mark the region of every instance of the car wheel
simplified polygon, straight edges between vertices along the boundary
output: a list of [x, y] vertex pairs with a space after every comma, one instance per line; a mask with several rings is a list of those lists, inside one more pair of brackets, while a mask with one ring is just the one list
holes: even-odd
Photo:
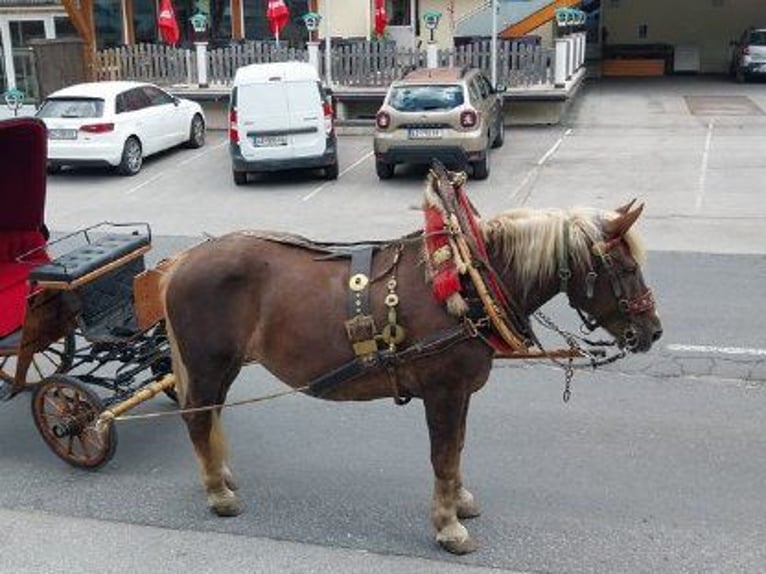
[[389, 179], [393, 177], [395, 168], [395, 164], [391, 164], [380, 160], [376, 160], [376, 172], [379, 179]]
[[130, 176], [136, 175], [141, 170], [143, 157], [141, 145], [137, 137], [131, 136], [126, 141], [124, 145], [121, 161], [118, 167], [118, 172], [123, 175]]
[[472, 162], [473, 172], [473, 179], [480, 180], [485, 180], [489, 175], [490, 170], [490, 166], [489, 151], [487, 150], [484, 157], [480, 161]]
[[60, 165], [48, 165], [46, 169], [48, 174], [51, 175], [59, 174], [62, 170], [62, 166]]
[[504, 144], [505, 132], [505, 125], [502, 117], [500, 117], [498, 124], [498, 129], [494, 140], [492, 144], [492, 148], [500, 148]]
[[336, 180], [339, 175], [339, 166], [337, 160], [334, 163], [324, 168], [324, 175], [325, 179], [330, 180]]
[[243, 185], [247, 183], [247, 172], [239, 171], [233, 171], [233, 177], [235, 184], [239, 186]]
[[187, 142], [187, 147], [194, 149], [202, 147], [205, 142], [205, 124], [203, 119], [199, 114], [195, 114], [191, 122], [190, 128], [189, 139]]

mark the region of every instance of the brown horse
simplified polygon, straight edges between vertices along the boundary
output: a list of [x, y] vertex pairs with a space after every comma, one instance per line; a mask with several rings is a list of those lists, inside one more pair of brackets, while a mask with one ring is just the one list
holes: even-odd
[[[355, 358], [346, 330], [349, 260], [318, 255], [317, 249], [265, 233], [238, 232], [204, 243], [183, 254], [165, 283], [165, 303], [177, 388], [183, 408], [196, 408], [222, 404], [243, 363], [257, 361], [286, 384], [298, 389]], [[610, 213], [593, 210], [513, 210], [480, 223], [490, 261], [518, 310], [527, 317], [564, 288], [571, 304], [613, 335], [622, 348], [645, 353], [661, 335], [661, 324], [639, 265], [644, 255], [632, 226], [643, 209], [626, 206]], [[431, 443], [431, 458], [435, 479], [431, 513], [437, 541], [450, 552], [466, 554], [477, 547], [460, 520], [479, 516], [478, 504], [462, 481], [460, 461], [470, 396], [487, 382], [495, 353], [481, 334], [467, 329], [467, 335], [452, 342], [446, 352], [416, 353], [394, 366], [396, 384], [392, 384], [391, 369], [374, 369], [325, 390], [321, 397], [332, 400], [366, 400], [405, 396], [423, 399]], [[459, 323], [434, 297], [424, 278], [423, 234], [415, 234], [381, 245], [374, 255], [370, 277], [370, 306], [377, 325], [385, 324], [391, 273], [395, 273], [399, 323], [407, 329], [402, 348], [417, 347]], [[218, 408], [183, 415], [201, 467], [201, 475], [212, 511], [225, 517], [240, 513]]]

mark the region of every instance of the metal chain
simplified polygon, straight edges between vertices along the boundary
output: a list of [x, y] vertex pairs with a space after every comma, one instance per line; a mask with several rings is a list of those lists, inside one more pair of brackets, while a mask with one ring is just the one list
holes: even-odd
[[[537, 322], [544, 327], [556, 333], [562, 337], [572, 352], [575, 352], [588, 360], [588, 364], [575, 364], [573, 356], [565, 364], [553, 357], [548, 357], [551, 362], [564, 369], [564, 389], [562, 398], [565, 403], [569, 401], [572, 393], [571, 386], [575, 369], [581, 369], [587, 367], [595, 368], [612, 363], [626, 356], [626, 352], [622, 350], [610, 356], [602, 347], [617, 345], [614, 341], [592, 341], [576, 335], [559, 327], [554, 321], [543, 312], [538, 310], [533, 315]], [[586, 350], [579, 342], [595, 348], [593, 351]], [[537, 344], [544, 350], [538, 338]]]

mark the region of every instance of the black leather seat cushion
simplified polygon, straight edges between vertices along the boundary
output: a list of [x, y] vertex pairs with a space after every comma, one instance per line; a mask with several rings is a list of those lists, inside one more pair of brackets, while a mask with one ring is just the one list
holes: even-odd
[[70, 283], [144, 246], [149, 245], [150, 240], [147, 235], [107, 235], [61, 256], [48, 263], [35, 268], [30, 274], [30, 279], [37, 281], [53, 281]]

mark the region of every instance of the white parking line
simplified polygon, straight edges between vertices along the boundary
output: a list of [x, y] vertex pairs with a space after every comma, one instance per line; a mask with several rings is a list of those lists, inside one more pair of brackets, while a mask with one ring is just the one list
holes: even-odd
[[176, 164], [178, 166], [182, 166], [187, 164], [198, 159], [203, 156], [216, 150], [224, 146], [229, 144], [229, 140], [225, 140], [214, 146], [206, 146], [204, 150]]
[[[338, 179], [355, 168], [373, 155], [373, 151], [370, 151], [352, 164], [343, 170], [339, 172]], [[320, 185], [306, 195], [302, 197], [302, 201], [308, 201], [316, 195], [323, 189], [332, 182], [328, 181]]]
[[701, 209], [705, 191], [706, 175], [708, 170], [709, 156], [713, 132], [714, 126], [714, 122], [712, 119], [708, 125], [708, 126], [705, 144], [704, 147], [699, 180], [695, 201], [695, 212], [698, 213]]
[[[539, 173], [541, 168], [556, 152], [563, 142], [565, 138], [569, 136], [573, 131], [570, 127], [564, 133], [540, 158], [535, 165], [526, 175], [522, 181], [509, 196], [509, 199], [513, 200], [517, 198], [525, 188], [530, 187], [532, 183]], [[527, 201], [531, 193], [531, 188], [519, 202], [522, 206]]]
[[195, 154], [176, 164], [175, 165], [165, 169], [161, 172], [145, 181], [127, 190], [125, 195], [131, 195], [140, 189], [156, 181], [160, 178], [170, 169], [183, 166], [191, 162], [228, 144], [228, 140], [225, 140], [216, 145], [207, 147], [201, 152]]
[[725, 347], [702, 345], [668, 344], [665, 349], [676, 352], [703, 353], [713, 354], [734, 355], [761, 356], [766, 356], [766, 349], [738, 347]]

